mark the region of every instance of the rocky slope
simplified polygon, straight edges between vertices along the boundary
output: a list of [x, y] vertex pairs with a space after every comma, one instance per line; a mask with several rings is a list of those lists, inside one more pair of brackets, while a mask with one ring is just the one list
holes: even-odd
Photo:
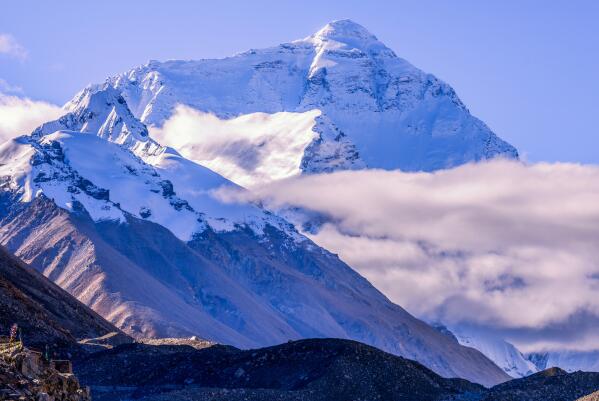
[[119, 330], [105, 320], [41, 274], [26, 265], [9, 253], [4, 247], [0, 246], [0, 311], [0, 334], [8, 335], [11, 326], [15, 323], [21, 328], [22, 337], [25, 344], [43, 350], [47, 344], [52, 353], [57, 352], [73, 351], [79, 339], [102, 336]]
[[[91, 401], [88, 389], [81, 386], [69, 368], [59, 367], [55, 361], [50, 361], [46, 359], [79, 357], [93, 350], [103, 349], [118, 343], [131, 342], [130, 338], [48, 279], [9, 253], [4, 247], [0, 246], [0, 332], [3, 336], [0, 340], [0, 400], [71, 401]], [[101, 347], [84, 346], [79, 344], [79, 340], [94, 337], [103, 337], [107, 339]], [[10, 328], [15, 322], [19, 328], [18, 342], [6, 342]], [[31, 351], [30, 346], [43, 352]], [[62, 366], [67, 361], [61, 361]]]
[[[126, 101], [135, 116], [147, 125], [166, 128], [154, 131], [162, 144], [173, 146], [185, 156], [210, 168], [241, 185], [249, 186], [298, 174], [369, 167], [411, 171], [444, 169], [468, 162], [498, 157], [518, 158], [516, 149], [496, 136], [483, 122], [472, 116], [451, 87], [430, 74], [425, 73], [399, 57], [363, 27], [349, 20], [333, 21], [308, 38], [266, 49], [252, 50], [224, 59], [214, 60], [151, 62], [109, 79], [103, 84], [86, 88], [67, 104], [67, 110], [75, 111], [85, 104], [91, 93], [114, 88]], [[178, 118], [164, 125], [175, 113]]]

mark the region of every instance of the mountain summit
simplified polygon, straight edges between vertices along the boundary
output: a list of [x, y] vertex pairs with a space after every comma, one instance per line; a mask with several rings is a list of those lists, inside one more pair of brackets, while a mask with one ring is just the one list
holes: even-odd
[[347, 39], [352, 40], [358, 40], [364, 42], [378, 42], [378, 39], [365, 28], [361, 25], [349, 19], [342, 19], [330, 22], [310, 37], [322, 40], [330, 39], [341, 42], [345, 42]]
[[395, 54], [382, 43], [364, 27], [348, 19], [330, 22], [321, 29], [312, 35], [298, 42], [312, 42], [316, 45], [322, 46], [325, 45], [331, 49], [343, 46], [352, 49], [356, 49], [368, 53], [379, 53], [384, 52], [391, 57], [395, 57]]
[[183, 156], [209, 167], [244, 187], [305, 173], [317, 173], [348, 169], [377, 168], [411, 171], [432, 171], [497, 157], [519, 158], [516, 149], [498, 137], [481, 121], [472, 115], [449, 85], [400, 58], [361, 25], [349, 20], [333, 21], [309, 37], [266, 49], [252, 50], [228, 58], [191, 61], [154, 61], [108, 79], [105, 83], [88, 88], [69, 103], [69, 108], [74, 109], [86, 98], [85, 92], [114, 89], [125, 99], [133, 115], [146, 124], [161, 144], [175, 147]]

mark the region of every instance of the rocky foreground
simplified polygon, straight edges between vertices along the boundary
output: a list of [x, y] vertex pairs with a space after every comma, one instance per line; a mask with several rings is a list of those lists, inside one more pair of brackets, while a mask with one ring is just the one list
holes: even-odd
[[482, 386], [460, 379], [445, 379], [416, 362], [389, 354], [372, 347], [354, 341], [333, 339], [315, 339], [291, 342], [273, 347], [244, 351], [228, 346], [215, 345], [200, 349], [189, 346], [155, 346], [137, 343], [120, 346], [115, 349], [94, 354], [79, 362], [78, 374], [83, 383], [91, 386], [95, 400], [141, 399], [146, 400], [346, 400], [468, 400], [485, 390]]
[[599, 373], [577, 372], [569, 374], [559, 369], [549, 369], [529, 377], [508, 382], [489, 389], [465, 380], [443, 378], [416, 362], [389, 354], [372, 347], [354, 341], [334, 339], [319, 339], [303, 340], [255, 350], [240, 350], [233, 347], [193, 342], [186, 345], [176, 345], [176, 341], [170, 339], [159, 345], [137, 343], [125, 345], [90, 355], [78, 362], [77, 373], [83, 383], [90, 386], [95, 401], [121, 400], [166, 401], [248, 400], [315, 401], [333, 400], [337, 401], [376, 400], [439, 401], [574, 401], [599, 389]]
[[4, 351], [0, 352], [0, 400], [71, 401], [90, 401], [91, 397], [88, 388], [80, 386], [77, 378], [73, 375], [68, 361], [45, 361], [40, 354], [27, 349], [14, 348], [8, 352]]
[[233, 347], [212, 344], [198, 340], [178, 341], [174, 338], [126, 344], [81, 356], [73, 362], [79, 379], [73, 374], [69, 361], [46, 361], [40, 353], [16, 346], [0, 352], [0, 400], [65, 401], [104, 401], [132, 400], [149, 401], [272, 401], [325, 401], [391, 400], [412, 401], [599, 401], [599, 373], [581, 372], [568, 373], [560, 369], [552, 368], [528, 377], [507, 382], [489, 389], [462, 379], [449, 379], [443, 378], [416, 362], [392, 355], [354, 341], [334, 339], [315, 339], [298, 341], [256, 350], [240, 350]]

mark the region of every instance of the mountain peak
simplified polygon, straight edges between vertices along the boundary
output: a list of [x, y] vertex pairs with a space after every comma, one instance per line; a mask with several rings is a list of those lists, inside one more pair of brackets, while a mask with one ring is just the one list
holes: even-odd
[[111, 87], [107, 87], [100, 90], [91, 86], [81, 91], [79, 95], [81, 100], [76, 103], [70, 102], [65, 106], [67, 110], [76, 112], [85, 109], [98, 109], [102, 108], [106, 105], [111, 105], [113, 106], [117, 103], [124, 104], [124, 100], [118, 91]]
[[[370, 168], [401, 169], [405, 171], [432, 171], [499, 156], [518, 158], [517, 150], [496, 136], [484, 123], [472, 116], [449, 85], [400, 58], [360, 24], [346, 19], [329, 22], [316, 33], [302, 39], [263, 49], [255, 49], [224, 59], [152, 62], [109, 79], [107, 83], [121, 93], [135, 116], [146, 125], [160, 127], [180, 110], [178, 104], [197, 110], [200, 114], [191, 113], [204, 121], [205, 113], [219, 117], [211, 121], [215, 129], [203, 122], [191, 132], [175, 132], [170, 124], [160, 134], [161, 144], [175, 146], [184, 155], [202, 164], [211, 163], [211, 168], [242, 185], [261, 177], [268, 181], [282, 170], [288, 174], [324, 172], [324, 169]], [[267, 160], [292, 160], [288, 168], [270, 168], [263, 164]], [[229, 136], [215, 135], [220, 128], [236, 134]], [[254, 126], [260, 120], [261, 129], [239, 128], [243, 124]], [[246, 151], [239, 151], [241, 143], [254, 144]], [[226, 138], [235, 138], [234, 143], [228, 144]], [[229, 152], [235, 148], [235, 159]]]
[[365, 52], [377, 49], [381, 50], [383, 49], [388, 50], [376, 37], [360, 24], [348, 19], [344, 19], [331, 22], [306, 39], [319, 45], [328, 44], [328, 48], [332, 43], [334, 48], [340, 44], [353, 49], [358, 49]]
[[333, 21], [327, 24], [313, 35], [314, 38], [323, 39], [330, 39], [340, 41], [350, 38], [355, 40], [356, 39], [375, 41], [377, 41], [377, 38], [361, 25], [349, 19], [342, 19]]
[[163, 148], [149, 137], [148, 130], [146, 126], [132, 114], [122, 94], [116, 89], [109, 85], [104, 85], [104, 87], [92, 86], [86, 88], [77, 94], [75, 98], [63, 107], [68, 113], [56, 120], [45, 123], [33, 131], [32, 135], [36, 138], [59, 131], [73, 131], [91, 133], [113, 142], [123, 145], [137, 154], [150, 154], [158, 152]]

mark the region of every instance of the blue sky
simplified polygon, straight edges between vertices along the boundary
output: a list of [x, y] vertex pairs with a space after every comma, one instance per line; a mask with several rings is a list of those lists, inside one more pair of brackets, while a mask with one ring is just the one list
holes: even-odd
[[431, 72], [452, 85], [469, 108], [498, 134], [515, 145], [531, 161], [567, 161], [599, 164], [599, 131], [596, 120], [599, 109], [599, 1], [503, 1], [499, 2], [461, 1], [300, 1], [222, 1], [216, 2], [186, 1], [104, 1], [100, 2], [63, 1], [57, 2], [35, 1], [5, 2], [0, 13], [0, 34], [9, 34], [14, 41], [12, 54], [3, 53], [0, 41], [0, 78], [13, 87], [21, 88], [20, 95], [61, 104], [88, 83], [103, 81], [106, 76], [123, 71], [152, 59], [189, 59], [222, 57], [251, 48], [261, 48], [309, 35], [332, 19], [350, 18], [363, 25], [401, 56], [425, 71]]

